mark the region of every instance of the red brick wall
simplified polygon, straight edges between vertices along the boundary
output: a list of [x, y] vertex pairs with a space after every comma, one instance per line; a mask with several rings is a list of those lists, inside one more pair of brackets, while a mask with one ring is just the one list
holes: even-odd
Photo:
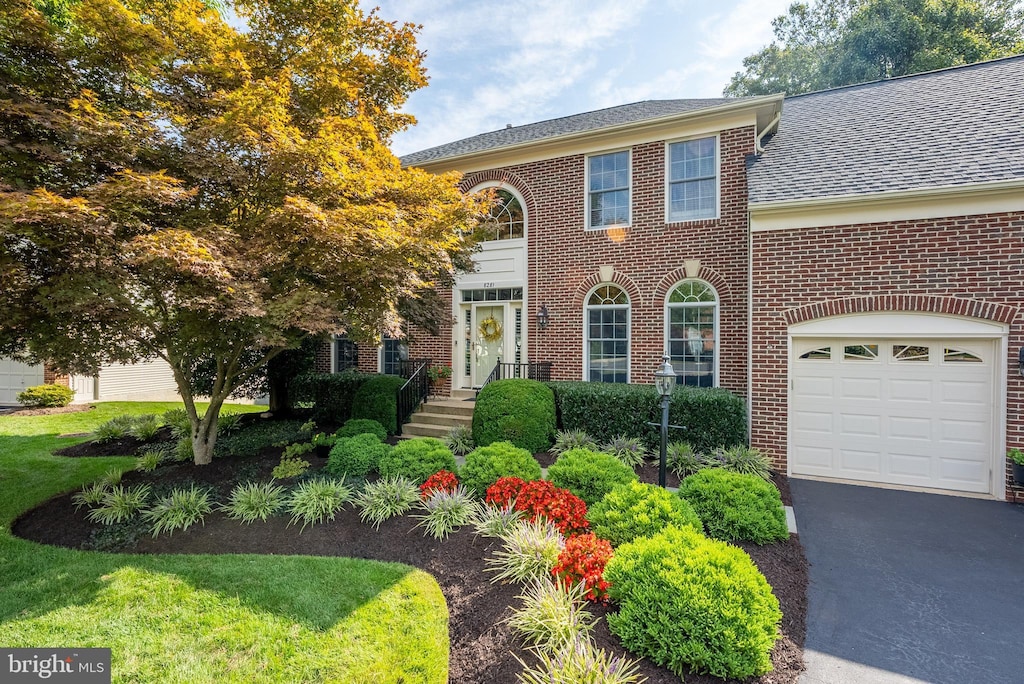
[[[849, 226], [759, 232], [752, 235], [753, 265], [753, 348], [752, 445], [770, 454], [776, 464], [785, 467], [787, 443], [787, 324], [801, 320], [858, 311], [906, 310], [967, 315], [1011, 324], [1007, 353], [1010, 358], [1007, 380], [1007, 447], [1024, 447], [1024, 380], [1017, 370], [1016, 353], [1024, 343], [1024, 327], [1017, 310], [1024, 304], [1024, 214], [1014, 213]], [[1024, 489], [1007, 486], [1007, 498], [1024, 502]]]
[[[665, 348], [664, 305], [669, 288], [684, 278], [683, 260], [701, 260], [699, 277], [711, 283], [719, 293], [720, 354], [720, 385], [739, 393], [746, 393], [747, 225], [745, 157], [753, 152], [755, 131], [752, 126], [720, 133], [720, 219], [665, 224], [665, 143], [661, 140], [632, 147], [632, 227], [626, 230], [585, 230], [584, 197], [585, 155], [574, 155], [473, 174], [464, 179], [464, 188], [501, 177], [527, 198], [528, 228], [527, 253], [529, 310], [525, 311], [530, 360], [552, 361], [555, 380], [583, 380], [583, 308], [586, 295], [599, 281], [598, 271], [603, 264], [615, 267], [613, 282], [624, 288], [631, 298], [631, 382], [650, 383]], [[536, 312], [542, 303], [548, 307], [551, 322], [545, 330], [536, 329]]]

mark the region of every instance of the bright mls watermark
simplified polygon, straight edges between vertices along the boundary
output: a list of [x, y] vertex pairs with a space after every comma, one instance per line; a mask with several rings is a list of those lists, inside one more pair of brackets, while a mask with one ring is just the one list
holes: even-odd
[[111, 648], [0, 648], [0, 676], [0, 681], [6, 683], [36, 682], [40, 680], [81, 684], [111, 684]]

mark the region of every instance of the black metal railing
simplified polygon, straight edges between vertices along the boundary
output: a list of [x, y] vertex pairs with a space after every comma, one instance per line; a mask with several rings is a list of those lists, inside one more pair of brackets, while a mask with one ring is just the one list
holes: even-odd
[[427, 401], [430, 387], [430, 382], [427, 374], [427, 370], [432, 362], [428, 359], [421, 359], [413, 361], [406, 361], [408, 373], [407, 380], [397, 393], [397, 434], [401, 436], [403, 424], [409, 421], [412, 413], [423, 403]]
[[497, 363], [481, 387], [486, 386], [490, 381], [513, 378], [525, 378], [545, 382], [551, 380], [551, 372], [552, 362], [545, 361], [541, 362], [515, 363]]

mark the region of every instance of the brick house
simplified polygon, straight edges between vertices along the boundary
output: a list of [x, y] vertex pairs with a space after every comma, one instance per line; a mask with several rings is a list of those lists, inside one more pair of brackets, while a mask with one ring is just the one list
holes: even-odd
[[[552, 379], [649, 383], [663, 353], [670, 354], [681, 384], [724, 387], [748, 399], [751, 443], [792, 475], [1024, 500], [1024, 489], [1014, 487], [1005, 455], [1007, 447], [1024, 446], [1024, 382], [1018, 360], [1024, 340], [1024, 56], [793, 97], [648, 101], [487, 133], [405, 156], [402, 163], [434, 171], [459, 170], [466, 193], [495, 188], [494, 236], [477, 256], [478, 272], [464, 275], [450, 293], [453, 325], [438, 338], [414, 334], [410, 355], [453, 363], [452, 389], [479, 387], [497, 363], [552, 362]], [[358, 350], [340, 340], [322, 362], [325, 370], [354, 365], [376, 372], [406, 351], [394, 339], [378, 350]]]

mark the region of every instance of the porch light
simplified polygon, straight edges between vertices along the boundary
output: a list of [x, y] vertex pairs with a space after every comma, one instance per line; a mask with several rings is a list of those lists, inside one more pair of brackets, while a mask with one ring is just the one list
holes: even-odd
[[549, 322], [549, 314], [548, 310], [546, 306], [542, 304], [537, 312], [536, 316], [538, 328], [544, 329], [548, 326]]

